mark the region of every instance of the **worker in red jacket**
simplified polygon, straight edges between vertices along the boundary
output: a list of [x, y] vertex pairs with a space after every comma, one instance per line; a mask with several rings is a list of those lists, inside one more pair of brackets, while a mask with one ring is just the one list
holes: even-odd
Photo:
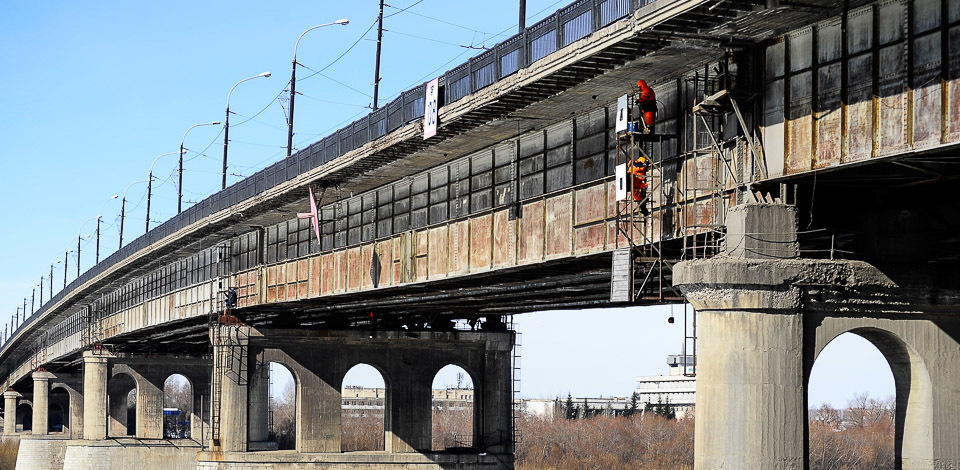
[[639, 89], [639, 94], [637, 98], [637, 102], [643, 115], [643, 121], [646, 128], [652, 128], [655, 124], [657, 109], [655, 91], [649, 86], [645, 80], [640, 80], [636, 83]]

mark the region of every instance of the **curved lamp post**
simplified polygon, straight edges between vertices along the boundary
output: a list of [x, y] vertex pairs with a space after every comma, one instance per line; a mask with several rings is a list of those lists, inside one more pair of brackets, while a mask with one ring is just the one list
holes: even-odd
[[202, 126], [217, 125], [221, 124], [220, 121], [212, 121], [214, 122], [196, 124], [188, 128], [183, 135], [180, 145], [179, 167], [178, 172], [178, 195], [177, 212], [178, 214], [182, 212], [182, 198], [183, 190], [182, 192], [183, 182], [183, 156], [185, 152], [184, 141], [186, 136], [189, 131], [196, 127]]
[[148, 180], [147, 204], [146, 215], [146, 224], [145, 233], [149, 232], [150, 219], [151, 197], [152, 191], [153, 169], [156, 162], [162, 157], [170, 155], [178, 154], [178, 153], [182, 156], [183, 149], [178, 152], [173, 152], [162, 154], [155, 158], [151, 165]]
[[311, 27], [304, 31], [298, 38], [295, 44], [292, 65], [292, 71], [290, 83], [289, 104], [290, 108], [289, 112], [288, 127], [287, 157], [291, 156], [294, 131], [294, 109], [296, 90], [295, 91], [296, 81], [297, 49], [298, 45], [303, 36], [308, 32], [319, 28], [336, 24], [343, 25], [349, 24], [349, 20], [345, 18], [334, 21], [331, 23], [327, 23]]
[[100, 222], [102, 218], [102, 206], [108, 201], [118, 198], [119, 196], [115, 194], [110, 198], [102, 203], [98, 208], [97, 215], [96, 242], [96, 247], [95, 264], [99, 263], [100, 239]]
[[271, 76], [271, 72], [267, 71], [259, 74], [258, 75], [246, 78], [236, 83], [230, 90], [227, 97], [226, 115], [224, 127], [223, 163], [222, 182], [222, 189], [225, 189], [226, 185], [227, 171], [229, 132], [229, 124], [230, 108], [229, 106], [230, 98], [234, 89], [240, 84], [246, 81], [262, 77], [267, 78]]
[[125, 215], [125, 206], [126, 196], [127, 192], [133, 185], [141, 183], [146, 183], [149, 181], [147, 180], [140, 181], [134, 182], [128, 185], [123, 194], [121, 210], [120, 218], [119, 243], [118, 250], [122, 248], [123, 234]]

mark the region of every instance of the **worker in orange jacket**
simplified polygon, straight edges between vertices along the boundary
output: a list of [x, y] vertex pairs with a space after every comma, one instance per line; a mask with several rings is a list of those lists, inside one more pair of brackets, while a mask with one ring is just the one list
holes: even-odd
[[640, 155], [635, 160], [631, 161], [627, 171], [632, 177], [633, 198], [639, 202], [644, 200], [646, 195], [647, 182], [646, 181], [646, 174], [649, 167], [649, 160], [644, 156]]
[[656, 100], [656, 92], [649, 86], [645, 80], [640, 80], [636, 83], [639, 89], [639, 94], [637, 98], [637, 103], [640, 107], [643, 117], [643, 121], [646, 128], [651, 128], [655, 125], [657, 109]]

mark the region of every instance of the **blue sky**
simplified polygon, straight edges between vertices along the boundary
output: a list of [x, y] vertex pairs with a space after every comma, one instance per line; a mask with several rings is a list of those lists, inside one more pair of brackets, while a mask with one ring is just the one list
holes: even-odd
[[[0, 19], [0, 112], [0, 163], [0, 219], [3, 229], [0, 233], [0, 319], [8, 320], [54, 264], [54, 292], [63, 285], [63, 253], [76, 249], [78, 236], [95, 234], [97, 211], [102, 205], [101, 259], [117, 249], [120, 197], [129, 184], [146, 179], [152, 162], [159, 155], [178, 150], [182, 134], [193, 124], [224, 120], [227, 91], [240, 80], [269, 70], [274, 76], [245, 82], [233, 91], [228, 185], [270, 164], [285, 154], [286, 124], [278, 99], [289, 79], [294, 42], [307, 27], [349, 17], [349, 26], [331, 26], [309, 32], [300, 43], [296, 111], [295, 146], [304, 147], [368, 112], [372, 93], [377, 2], [294, 1], [281, 4], [248, 1], [90, 2], [37, 2], [5, 1]], [[665, 373], [665, 355], [679, 353], [683, 328], [666, 325], [664, 308], [537, 313], [519, 317], [524, 336], [524, 395], [549, 397], [561, 394], [620, 395], [630, 393], [635, 376]], [[438, 75], [517, 31], [516, 1], [448, 2], [437, 0], [399, 0], [387, 6], [381, 71], [380, 106], [387, 104], [397, 94]], [[184, 208], [221, 188], [222, 126], [197, 127], [186, 136]], [[176, 214], [176, 155], [157, 160], [151, 211], [152, 226]], [[124, 239], [128, 241], [144, 233], [146, 184], [135, 184], [129, 188]], [[527, 0], [528, 26], [551, 13], [569, 1]], [[875, 395], [887, 396], [894, 390], [872, 376], [855, 382]], [[81, 241], [81, 266], [84, 271], [93, 265], [95, 235]], [[68, 255], [68, 281], [76, 276], [76, 252]], [[823, 380], [849, 377], [852, 367], [845, 360], [842, 373]]]

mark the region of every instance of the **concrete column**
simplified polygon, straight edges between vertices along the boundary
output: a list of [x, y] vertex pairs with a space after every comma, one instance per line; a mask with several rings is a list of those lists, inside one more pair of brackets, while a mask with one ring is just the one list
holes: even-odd
[[269, 440], [268, 418], [269, 416], [269, 363], [259, 362], [253, 366], [254, 372], [251, 376], [249, 391], [249, 442], [263, 442]]
[[475, 384], [475, 393], [480, 394], [475, 399], [475, 413], [480, 419], [475, 416], [475, 444], [488, 453], [511, 453], [512, 425], [512, 378], [511, 374], [513, 335], [504, 334], [500, 336], [490, 335], [489, 341], [499, 343], [497, 347], [489, 349], [485, 352], [481, 384]]
[[128, 409], [127, 402], [129, 390], [117, 392], [111, 392], [109, 395], [109, 428], [108, 430], [109, 436], [118, 437], [124, 437], [128, 435]]
[[154, 382], [138, 377], [137, 382], [136, 430], [136, 437], [143, 439], [163, 439], [163, 414], [164, 396], [162, 379]]
[[43, 371], [39, 371], [32, 374], [34, 388], [33, 401], [33, 422], [32, 435], [44, 435], [48, 434], [49, 424], [48, 420], [49, 410], [49, 383], [51, 378], [55, 378], [53, 374]]
[[[222, 325], [213, 333], [217, 342], [214, 348], [214, 414], [219, 413], [219, 423], [213, 422], [214, 430], [219, 424], [219, 436], [214, 434], [213, 450], [225, 452], [246, 452], [248, 442], [248, 389], [250, 361], [248, 355], [250, 328], [245, 326], [234, 326]], [[220, 389], [219, 394], [215, 393], [218, 385]]]
[[12, 435], [16, 433], [16, 415], [17, 401], [22, 395], [11, 389], [9, 389], [3, 393], [4, 401], [4, 420], [3, 435]]
[[[385, 451], [395, 453], [405, 453], [430, 450], [432, 446], [431, 440], [432, 434], [432, 376], [424, 371], [421, 367], [407, 366], [406, 374], [393, 380], [391, 387], [387, 392], [386, 403], [387, 414], [385, 418]], [[390, 370], [402, 370], [398, 366]]]
[[210, 434], [210, 384], [209, 379], [204, 381], [198, 380], [193, 381], [193, 405], [191, 413], [191, 437], [200, 442], [208, 442]]
[[108, 356], [103, 354], [95, 354], [91, 351], [84, 352], [83, 359], [84, 368], [83, 373], [83, 438], [90, 440], [100, 440], [107, 438], [107, 366]]
[[775, 468], [783, 470], [803, 470], [806, 454], [804, 445], [805, 415], [805, 385], [803, 369], [803, 330], [800, 312], [800, 290], [793, 285], [793, 278], [801, 268], [785, 261], [796, 256], [796, 209], [790, 205], [752, 204], [732, 208], [727, 217], [726, 256], [680, 263], [674, 269], [675, 284], [681, 288], [699, 312], [698, 370], [696, 399], [697, 405], [697, 424], [695, 432], [695, 466], [697, 470], [728, 468]]

